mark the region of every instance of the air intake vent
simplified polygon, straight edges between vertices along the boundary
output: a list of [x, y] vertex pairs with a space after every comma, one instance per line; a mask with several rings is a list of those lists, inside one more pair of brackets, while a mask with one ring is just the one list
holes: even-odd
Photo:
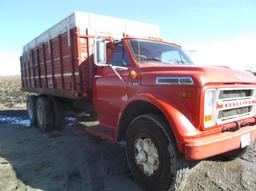
[[173, 84], [184, 85], [182, 84], [192, 85], [194, 84], [193, 79], [190, 77], [157, 77], [156, 80], [156, 84]]

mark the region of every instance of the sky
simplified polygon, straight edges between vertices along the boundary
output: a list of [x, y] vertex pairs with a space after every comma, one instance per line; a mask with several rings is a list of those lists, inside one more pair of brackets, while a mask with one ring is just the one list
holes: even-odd
[[0, 75], [12, 75], [20, 73], [19, 60], [24, 45], [49, 28], [75, 11], [82, 11], [116, 17], [134, 20], [156, 24], [160, 26], [161, 36], [165, 40], [177, 43], [183, 46], [183, 50], [194, 50], [189, 54], [196, 65], [223, 65], [232, 67], [232, 68], [256, 70], [256, 0], [250, 0], [160, 0], [156, 1], [136, 0], [123, 1], [117, 0], [26, 0], [0, 0], [0, 68]]

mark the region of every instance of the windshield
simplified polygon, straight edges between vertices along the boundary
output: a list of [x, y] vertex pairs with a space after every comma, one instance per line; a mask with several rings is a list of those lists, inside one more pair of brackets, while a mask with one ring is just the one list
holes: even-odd
[[155, 62], [159, 62], [167, 64], [181, 64], [190, 65], [193, 63], [192, 62], [182, 49], [176, 46], [161, 42], [147, 40], [135, 39], [130, 39], [129, 42], [131, 48], [134, 55], [134, 56], [139, 63]]

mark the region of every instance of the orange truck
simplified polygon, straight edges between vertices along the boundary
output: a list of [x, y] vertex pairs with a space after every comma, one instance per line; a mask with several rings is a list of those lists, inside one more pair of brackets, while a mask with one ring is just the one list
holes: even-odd
[[22, 55], [20, 59], [21, 67], [22, 90], [35, 93], [27, 98], [27, 109], [31, 123], [43, 131], [48, 131], [56, 129], [61, 130], [66, 111], [81, 112], [87, 112], [97, 117], [100, 125], [86, 128], [88, 132], [110, 141], [125, 141], [128, 165], [135, 180], [147, 190], [173, 190], [178, 188], [180, 180], [185, 174], [191, 160], [198, 160], [222, 154], [230, 157], [234, 157], [245, 151], [256, 141], [256, 78], [251, 73], [218, 66], [195, 66], [179, 45], [167, 42], [160, 38], [160, 28], [156, 25], [82, 12], [75, 12], [24, 46]]

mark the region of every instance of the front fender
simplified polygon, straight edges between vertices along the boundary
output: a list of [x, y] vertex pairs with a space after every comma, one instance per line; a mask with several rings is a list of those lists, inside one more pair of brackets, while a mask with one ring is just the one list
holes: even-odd
[[[144, 101], [150, 103], [160, 110], [164, 116], [167, 120], [171, 129], [175, 136], [177, 143], [177, 145], [180, 151], [183, 151], [185, 140], [192, 136], [196, 136], [196, 135], [200, 134], [200, 131], [194, 127], [190, 121], [178, 110], [171, 105], [155, 97], [151, 94], [146, 93], [148, 94], [141, 94], [135, 97], [132, 97], [126, 104], [123, 108], [122, 113], [129, 104], [136, 101]], [[121, 115], [120, 113], [118, 124], [120, 123]]]

